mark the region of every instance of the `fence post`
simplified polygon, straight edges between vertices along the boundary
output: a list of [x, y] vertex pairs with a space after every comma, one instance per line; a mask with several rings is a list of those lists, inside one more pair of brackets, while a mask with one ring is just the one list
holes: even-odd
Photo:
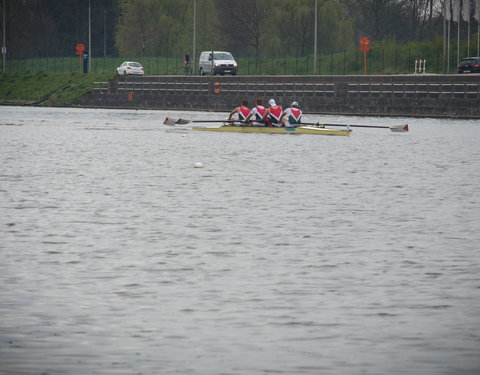
[[298, 74], [298, 56], [295, 56], [295, 74]]
[[408, 54], [407, 69], [407, 71], [410, 71], [410, 66], [411, 50], [409, 46]]
[[355, 48], [356, 54], [356, 64], [355, 68], [357, 76], [359, 73], [359, 60], [358, 62], [359, 55], [359, 51], [358, 53], [359, 49], [357, 48]]
[[385, 51], [385, 47], [383, 47], [382, 50], [382, 74], [384, 74], [385, 70], [385, 64], [384, 57]]
[[395, 74], [398, 74], [397, 60], [398, 58], [398, 44], [395, 40]]
[[333, 53], [332, 51], [330, 57], [331, 62], [330, 60], [331, 63], [330, 66], [331, 64], [330, 69], [330, 74], [333, 75]]
[[321, 52], [319, 48], [318, 53], [318, 62], [317, 60], [318, 64], [318, 74], [321, 75]]
[[261, 63], [261, 53], [260, 51], [258, 55], [259, 65], [258, 63], [259, 73], [257, 74], [261, 75], [262, 70]]

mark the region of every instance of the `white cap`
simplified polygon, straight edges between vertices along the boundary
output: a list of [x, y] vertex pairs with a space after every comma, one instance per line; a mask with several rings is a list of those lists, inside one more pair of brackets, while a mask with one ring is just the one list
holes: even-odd
[[299, 106], [298, 102], [294, 101], [291, 105], [292, 107], [295, 106]]
[[276, 103], [274, 99], [270, 99], [269, 101], [269, 105], [272, 106], [276, 106]]

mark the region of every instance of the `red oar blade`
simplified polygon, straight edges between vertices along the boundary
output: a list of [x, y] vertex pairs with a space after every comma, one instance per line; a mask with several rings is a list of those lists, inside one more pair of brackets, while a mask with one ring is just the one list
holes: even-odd
[[404, 124], [402, 125], [398, 125], [390, 126], [390, 130], [393, 132], [408, 132], [409, 130], [408, 124]]

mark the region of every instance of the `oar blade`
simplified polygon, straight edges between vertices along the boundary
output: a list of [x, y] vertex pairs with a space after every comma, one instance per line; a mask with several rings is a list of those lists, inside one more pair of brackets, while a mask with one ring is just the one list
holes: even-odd
[[192, 121], [184, 119], [180, 118], [179, 118], [176, 124], [188, 124]]
[[171, 117], [166, 117], [163, 123], [165, 125], [175, 125], [177, 123], [178, 119], [170, 118]]
[[403, 125], [398, 125], [390, 126], [390, 130], [393, 132], [408, 132], [409, 130], [408, 124], [401, 124]]
[[191, 122], [188, 120], [183, 119], [179, 118], [179, 119], [167, 117], [165, 119], [163, 124], [166, 125], [175, 125], [179, 124], [179, 125], [183, 124], [187, 124]]

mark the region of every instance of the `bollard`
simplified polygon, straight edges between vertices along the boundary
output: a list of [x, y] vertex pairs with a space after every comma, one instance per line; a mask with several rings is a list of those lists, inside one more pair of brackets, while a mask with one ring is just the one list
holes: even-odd
[[221, 84], [219, 82], [215, 82], [213, 86], [214, 88], [213, 90], [214, 94], [220, 94], [221, 92]]
[[415, 67], [414, 74], [424, 74], [426, 70], [426, 59], [416, 59], [415, 62]]

